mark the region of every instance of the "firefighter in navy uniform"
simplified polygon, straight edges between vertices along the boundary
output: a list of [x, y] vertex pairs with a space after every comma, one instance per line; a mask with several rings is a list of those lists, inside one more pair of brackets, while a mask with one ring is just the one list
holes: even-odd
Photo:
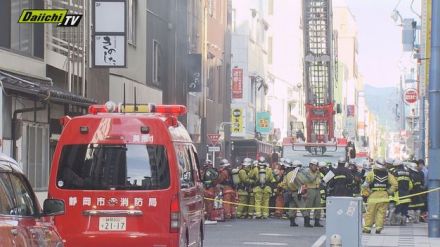
[[[410, 192], [410, 194], [416, 194], [424, 191], [425, 190], [424, 183], [424, 174], [423, 172], [418, 170], [417, 165], [415, 162], [409, 162], [405, 164], [409, 168], [410, 176], [411, 180], [413, 184], [413, 188]], [[425, 206], [423, 195], [418, 195], [411, 198], [411, 202], [408, 209], [413, 210], [414, 219], [413, 222], [415, 223], [419, 223], [421, 212], [421, 211]]]
[[329, 193], [332, 196], [342, 196], [351, 197], [353, 196], [353, 192], [352, 188], [354, 180], [353, 177], [352, 173], [349, 169], [344, 166], [346, 166], [346, 162], [344, 158], [340, 158], [338, 161], [338, 165], [336, 169], [333, 170], [334, 176], [328, 183]]
[[202, 175], [201, 173], [202, 180], [204, 187], [204, 197], [212, 200], [205, 200], [205, 218], [208, 220], [213, 220], [212, 216], [212, 212], [214, 208], [215, 189], [216, 185], [216, 181], [218, 177], [218, 172], [214, 167], [213, 169], [213, 164], [211, 160], [206, 160], [203, 166]]
[[367, 204], [368, 202], [367, 211], [365, 217], [365, 223], [363, 229], [363, 233], [371, 233], [371, 229], [374, 223], [376, 226], [376, 233], [380, 234], [384, 226], [384, 221], [388, 205], [388, 197], [394, 193], [397, 189], [398, 185], [396, 178], [386, 170], [384, 162], [385, 163], [383, 159], [377, 159], [372, 171], [369, 172], [366, 176], [365, 181], [362, 186], [362, 196], [368, 196]]
[[259, 219], [261, 218], [265, 219], [269, 217], [269, 200], [272, 193], [272, 189], [269, 185], [275, 181], [273, 174], [273, 170], [269, 167], [267, 161], [262, 155], [258, 160], [258, 164], [250, 173], [249, 177], [255, 180], [256, 184], [253, 189], [255, 200], [255, 218]]
[[237, 190], [239, 200], [239, 204], [237, 208], [237, 217], [240, 218], [246, 218], [248, 215], [248, 207], [243, 205], [248, 205], [249, 203], [249, 194], [248, 189], [250, 186], [248, 174], [251, 169], [252, 163], [252, 159], [248, 158], [244, 158], [241, 167], [238, 171], [238, 176], [239, 182], [236, 188]]
[[[396, 178], [398, 183], [398, 190], [395, 194], [395, 198], [403, 197], [409, 195], [411, 190], [412, 190], [413, 186], [408, 169], [404, 166], [402, 161], [398, 160], [394, 160], [394, 165], [395, 169], [393, 174]], [[408, 208], [412, 198], [404, 198], [397, 200], [395, 213], [398, 224], [402, 225], [406, 224], [406, 220], [408, 215]]]
[[[220, 185], [223, 193], [223, 201], [230, 202], [234, 202], [235, 194], [235, 192], [233, 187], [232, 172], [230, 168], [230, 164], [228, 160], [226, 159], [222, 159], [219, 164], [219, 175], [217, 180], [216, 183]], [[225, 216], [225, 219], [230, 219], [234, 216], [232, 214], [233, 212], [233, 208], [232, 210], [233, 205], [229, 203], [223, 203], [224, 212]]]

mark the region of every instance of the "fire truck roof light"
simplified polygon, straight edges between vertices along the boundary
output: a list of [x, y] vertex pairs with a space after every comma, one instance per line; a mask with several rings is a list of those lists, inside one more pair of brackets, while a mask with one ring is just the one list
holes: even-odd
[[175, 115], [179, 116], [184, 115], [187, 111], [186, 107], [182, 105], [165, 105], [143, 104], [124, 104], [126, 105], [121, 104], [117, 105], [110, 101], [103, 105], [93, 105], [89, 106], [88, 110], [89, 114], [106, 113], [104, 112], [110, 113], [114, 112], [127, 113], [157, 113]]
[[177, 115], [182, 115], [186, 113], [187, 111], [186, 107], [182, 105], [156, 105], [155, 108], [155, 112], [157, 113], [161, 113]]
[[105, 105], [90, 105], [88, 109], [88, 113], [91, 114], [92, 114], [96, 115], [98, 113], [107, 112], [107, 109]]

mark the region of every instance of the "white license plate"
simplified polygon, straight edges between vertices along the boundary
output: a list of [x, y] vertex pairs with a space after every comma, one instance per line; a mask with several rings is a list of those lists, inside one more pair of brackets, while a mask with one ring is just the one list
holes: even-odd
[[125, 231], [126, 229], [126, 217], [100, 217], [99, 220], [99, 231]]

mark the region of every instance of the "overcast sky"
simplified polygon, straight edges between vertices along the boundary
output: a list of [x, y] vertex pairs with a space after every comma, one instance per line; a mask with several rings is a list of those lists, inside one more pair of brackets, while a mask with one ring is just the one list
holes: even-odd
[[[392, 86], [398, 86], [400, 75], [399, 62], [403, 56], [401, 41], [401, 32], [402, 28], [397, 23], [393, 21], [391, 16], [396, 5], [398, 10], [403, 18], [415, 18], [420, 26], [420, 21], [416, 15], [412, 13], [410, 8], [412, 0], [346, 0], [347, 3], [356, 20], [358, 26], [359, 58], [358, 63], [360, 71], [364, 78], [364, 83], [379, 87]], [[420, 14], [420, 0], [414, 0], [413, 8]]]

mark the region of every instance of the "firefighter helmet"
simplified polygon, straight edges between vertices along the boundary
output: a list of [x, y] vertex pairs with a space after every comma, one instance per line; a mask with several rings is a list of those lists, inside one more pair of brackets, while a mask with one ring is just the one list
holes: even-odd
[[297, 167], [301, 167], [303, 165], [301, 161], [297, 160], [294, 160], [292, 163], [292, 167], [296, 168]]
[[222, 159], [219, 164], [220, 169], [221, 168], [224, 168], [230, 166], [230, 164], [228, 160], [226, 159]]
[[385, 160], [383, 158], [379, 158], [377, 159], [376, 159], [374, 167], [374, 169], [379, 169], [377, 170], [385, 169]]
[[248, 166], [252, 165], [252, 159], [248, 158], [244, 158], [242, 164], [244, 167], [248, 167]]
[[316, 159], [311, 159], [309, 163], [309, 165], [316, 165], [317, 167], [318, 163], [318, 160]]
[[401, 160], [397, 159], [395, 161], [394, 159], [393, 166], [398, 166], [403, 165], [403, 162]]
[[411, 170], [416, 172], [418, 171], [417, 168], [417, 164], [414, 162], [404, 162], [405, 166]]

